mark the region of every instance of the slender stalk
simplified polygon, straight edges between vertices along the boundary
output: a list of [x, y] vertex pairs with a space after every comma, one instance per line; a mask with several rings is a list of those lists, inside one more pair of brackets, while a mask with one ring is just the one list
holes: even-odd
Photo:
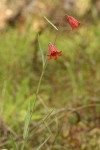
[[55, 39], [54, 38], [54, 43], [55, 45], [59, 34], [59, 32], [56, 32]]
[[[30, 124], [32, 117], [36, 104], [38, 98], [38, 94], [39, 92], [42, 79], [47, 65], [47, 53], [46, 56], [44, 66], [42, 70], [42, 71], [38, 84], [36, 92], [36, 96], [33, 104], [31, 112], [30, 117], [29, 125], [30, 125]], [[25, 145], [28, 139], [28, 137], [25, 139], [24, 140], [21, 150], [24, 150]], [[29, 128], [29, 127], [28, 125], [28, 130]]]
[[44, 66], [42, 70], [42, 71], [38, 84], [36, 92], [36, 96], [34, 102], [32, 109], [32, 111], [31, 113], [32, 115], [36, 104], [37, 98], [38, 100], [38, 95], [40, 88], [41, 82], [45, 71], [47, 64], [47, 53], [46, 56]]
[[58, 26], [59, 26], [57, 31], [56, 32], [55, 38], [53, 43], [56, 44], [57, 39], [60, 32], [61, 26], [61, 21]]
[[[42, 71], [38, 84], [36, 92], [36, 96], [31, 110], [29, 123], [28, 128], [29, 131], [29, 127], [32, 117], [36, 104], [38, 98], [38, 94], [40, 89], [40, 87], [44, 73], [47, 65], [47, 55], [48, 51], [46, 54], [45, 62], [44, 60], [44, 66], [42, 70]], [[27, 136], [24, 140], [22, 147], [22, 149], [20, 150], [24, 150], [25, 145], [28, 139], [28, 138]], [[58, 31], [58, 29], [45, 17], [44, 17], [54, 28]], [[58, 33], [57, 31], [54, 42], [55, 45], [58, 35], [59, 31]]]
[[39, 80], [38, 85], [36, 92], [36, 96], [34, 101], [31, 113], [32, 114], [34, 110], [36, 104], [37, 98], [38, 100], [38, 95], [41, 83], [44, 73], [44, 69], [43, 69]]

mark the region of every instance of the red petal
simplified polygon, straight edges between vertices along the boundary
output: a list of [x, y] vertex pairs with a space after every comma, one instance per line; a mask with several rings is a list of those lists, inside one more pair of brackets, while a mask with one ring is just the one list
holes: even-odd
[[62, 55], [62, 51], [61, 51], [57, 53], [57, 56], [61, 56]]
[[53, 58], [56, 60], [58, 56], [61, 56], [62, 54], [61, 55], [62, 51], [59, 52], [56, 48], [54, 44], [49, 44], [49, 53], [48, 57], [49, 55], [48, 60], [49, 60]]
[[71, 16], [67, 16], [67, 19], [72, 28], [72, 30], [73, 30], [80, 25], [80, 22], [79, 22], [74, 18]]
[[54, 56], [54, 60], [58, 59], [57, 58], [57, 56]]

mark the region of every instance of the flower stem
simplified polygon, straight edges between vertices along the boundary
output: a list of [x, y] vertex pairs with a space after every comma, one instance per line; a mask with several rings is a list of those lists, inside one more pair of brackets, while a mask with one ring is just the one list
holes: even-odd
[[36, 96], [34, 102], [31, 113], [32, 115], [36, 104], [37, 98], [38, 100], [38, 95], [40, 88], [41, 83], [45, 70], [47, 65], [47, 61], [45, 61], [45, 64], [43, 69], [42, 70], [42, 71], [38, 84], [36, 92]]
[[61, 21], [59, 24], [58, 30], [56, 32], [55, 38], [53, 43], [56, 44], [57, 39], [60, 32], [61, 26]]
[[[44, 66], [42, 70], [42, 71], [38, 84], [36, 92], [36, 96], [34, 101], [33, 104], [30, 116], [30, 122], [29, 120], [28, 130], [29, 128], [29, 127], [32, 117], [36, 104], [38, 98], [38, 94], [39, 92], [42, 79], [47, 65], [47, 53], [46, 56]], [[28, 137], [26, 137], [23, 142], [23, 144], [21, 150], [24, 150], [25, 145], [28, 139]]]

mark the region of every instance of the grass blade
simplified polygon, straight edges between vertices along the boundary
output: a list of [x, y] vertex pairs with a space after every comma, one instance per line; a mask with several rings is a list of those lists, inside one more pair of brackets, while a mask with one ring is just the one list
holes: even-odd
[[42, 59], [43, 67], [44, 68], [45, 63], [44, 59], [43, 48], [42, 50], [41, 45], [39, 40], [39, 36], [38, 34], [38, 39], [39, 49], [41, 52]]
[[51, 22], [51, 21], [47, 19], [48, 18], [44, 16], [44, 19], [52, 26], [57, 30], [59, 29]]
[[31, 116], [30, 109], [30, 101], [29, 103], [27, 113], [25, 121], [24, 130], [23, 137], [25, 140], [28, 136], [29, 126]]
[[14, 137], [10, 136], [10, 140], [12, 144], [12, 146], [14, 150], [18, 150], [17, 147], [16, 143], [13, 138]]
[[41, 149], [48, 140], [49, 140], [50, 136], [36, 149], [37, 150], [41, 150]]

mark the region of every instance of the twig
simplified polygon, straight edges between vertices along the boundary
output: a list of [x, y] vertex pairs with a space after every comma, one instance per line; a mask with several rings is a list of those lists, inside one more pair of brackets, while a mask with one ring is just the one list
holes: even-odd
[[[42, 118], [42, 121], [33, 127], [31, 129], [31, 133], [33, 129], [36, 129], [39, 127], [40, 127], [40, 126], [44, 121], [45, 120], [51, 117], [53, 117], [57, 115], [58, 114], [64, 113], [65, 112], [72, 113], [83, 110], [84, 109], [92, 107], [100, 107], [100, 104], [90, 104], [82, 106], [72, 109], [74, 108], [63, 108], [59, 109], [55, 112], [53, 112], [50, 114], [48, 115], [50, 116], [46, 116], [43, 120]], [[54, 121], [54, 117], [53, 120], [47, 125], [50, 126]], [[62, 118], [64, 115], [60, 116], [59, 115], [58, 119]], [[43, 126], [41, 130], [42, 131], [46, 128]], [[36, 131], [37, 130], [35, 130], [35, 131]]]

